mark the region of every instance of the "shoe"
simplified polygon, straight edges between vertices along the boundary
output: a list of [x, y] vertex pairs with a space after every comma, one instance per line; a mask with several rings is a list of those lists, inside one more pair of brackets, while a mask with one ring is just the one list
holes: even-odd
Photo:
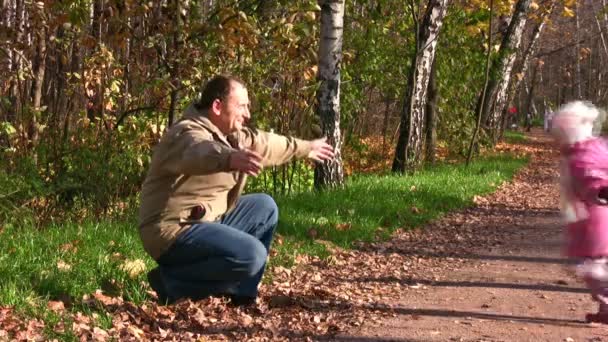
[[587, 323], [599, 323], [608, 324], [608, 313], [606, 312], [599, 312], [597, 313], [593, 313], [587, 314], [585, 318]]
[[147, 273], [147, 278], [150, 285], [152, 289], [157, 293], [158, 299], [159, 304], [166, 305], [171, 303], [171, 300], [169, 298], [160, 273], [160, 269], [157, 267]]

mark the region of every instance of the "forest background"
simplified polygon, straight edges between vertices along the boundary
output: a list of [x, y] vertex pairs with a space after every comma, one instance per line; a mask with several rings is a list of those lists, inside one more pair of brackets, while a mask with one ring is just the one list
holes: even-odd
[[[60, 220], [133, 213], [154, 144], [193, 99], [206, 79], [219, 72], [237, 75], [247, 83], [254, 103], [252, 124], [258, 128], [309, 138], [322, 134], [323, 126], [318, 114], [320, 18], [323, 1], [220, 1], [208, 0], [139, 2], [130, 0], [48, 1], [3, 0], [0, 20], [0, 214], [3, 224], [42, 225]], [[349, 1], [344, 9], [342, 45], [338, 61], [340, 73], [339, 124], [346, 177], [355, 173], [388, 171], [410, 110], [406, 105], [412, 102], [411, 80], [419, 38], [425, 29], [425, 11], [433, 5], [445, 9], [432, 68], [426, 71], [435, 98], [428, 101], [434, 114], [426, 116], [427, 123], [412, 120], [424, 134], [425, 154], [417, 153], [404, 171], [426, 162], [466, 155], [476, 130], [481, 94], [493, 80], [508, 80], [508, 103], [497, 104], [500, 125], [493, 125], [484, 115], [479, 139], [481, 148], [493, 148], [507, 125], [539, 124], [545, 111], [550, 111], [566, 101], [579, 98], [604, 106], [606, 101], [605, 63], [608, 56], [604, 34], [608, 28], [605, 1], [404, 1]], [[251, 183], [249, 189], [281, 194], [311, 190], [314, 165], [296, 162], [269, 170]], [[523, 11], [524, 21], [516, 50], [501, 47], [519, 11]], [[516, 58], [511, 68], [498, 68], [506, 53]], [[487, 57], [491, 58], [488, 81], [485, 76]]]

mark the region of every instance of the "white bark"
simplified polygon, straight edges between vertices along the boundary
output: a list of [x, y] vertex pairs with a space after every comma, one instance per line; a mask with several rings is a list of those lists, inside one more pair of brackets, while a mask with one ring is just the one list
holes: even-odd
[[[1, 4], [0, 11], [0, 28], [5, 27], [3, 28], [7, 29], [11, 28], [14, 17], [14, 8], [15, 4], [14, 1], [8, 0], [2, 0], [0, 3]], [[12, 58], [13, 52], [10, 46], [10, 42], [7, 37], [7, 40], [0, 43], [6, 47], [3, 51], [4, 51], [6, 55], [5, 62], [3, 62], [7, 67], [8, 74], [10, 74], [12, 70]]]
[[531, 0], [519, 0], [516, 5], [507, 32], [503, 38], [500, 48], [494, 76], [488, 86], [488, 100], [484, 104], [484, 109], [482, 112], [486, 118], [486, 122], [488, 127], [495, 131], [498, 127], [500, 123], [500, 118], [507, 104], [508, 96], [508, 88], [517, 52], [520, 47], [524, 29], [527, 19], [527, 14], [530, 6]]
[[427, 94], [432, 65], [435, 57], [437, 39], [447, 11], [449, 0], [429, 0], [420, 30], [417, 34], [417, 52], [412, 63], [404, 107], [403, 108], [399, 140], [397, 144], [395, 158], [393, 165], [393, 172], [404, 172], [406, 168], [413, 166], [420, 161], [424, 137], [425, 108], [427, 99]]
[[319, 60], [318, 77], [320, 84], [317, 95], [318, 103], [318, 113], [321, 119], [323, 134], [328, 137], [328, 141], [335, 149], [335, 158], [331, 161], [318, 164], [315, 170], [315, 187], [337, 186], [343, 184], [343, 169], [341, 157], [341, 152], [342, 139], [340, 131], [340, 66], [342, 59], [343, 25], [345, 0], [318, 0], [321, 8], [321, 37], [319, 47]]
[[[544, 12], [532, 33], [531, 40], [528, 46], [521, 57], [521, 70], [518, 72], [523, 76], [518, 78], [513, 79], [509, 88], [510, 89], [505, 103], [497, 103], [498, 109], [503, 108], [503, 112], [512, 103], [516, 93], [521, 85], [521, 83], [527, 73], [532, 57], [534, 54], [540, 40], [540, 37], [546, 26], [547, 20], [551, 15], [556, 5], [556, 1], [555, 0], [550, 3], [549, 8]], [[504, 129], [504, 125], [501, 129]]]

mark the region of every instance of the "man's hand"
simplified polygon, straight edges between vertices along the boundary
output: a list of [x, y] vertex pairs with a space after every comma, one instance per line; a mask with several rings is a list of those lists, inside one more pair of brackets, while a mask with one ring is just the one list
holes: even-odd
[[239, 150], [232, 153], [229, 158], [229, 166], [231, 170], [239, 171], [251, 176], [256, 176], [260, 174], [262, 170], [262, 157], [257, 153], [251, 150]]
[[311, 140], [311, 150], [308, 155], [308, 158], [315, 160], [313, 161], [321, 162], [333, 159], [335, 155], [334, 154], [334, 148], [326, 142], [327, 138], [320, 138], [322, 139]]

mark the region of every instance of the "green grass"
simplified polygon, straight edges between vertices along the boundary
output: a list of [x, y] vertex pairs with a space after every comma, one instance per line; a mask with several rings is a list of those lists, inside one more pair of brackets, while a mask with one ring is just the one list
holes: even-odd
[[[357, 176], [351, 179], [345, 188], [322, 193], [305, 193], [276, 199], [280, 209], [279, 234], [283, 243], [273, 244], [279, 255], [271, 260], [272, 264], [289, 264], [297, 254], [304, 253], [325, 256], [329, 253], [323, 240], [345, 248], [351, 247], [354, 242], [387, 238], [394, 229], [417, 227], [449, 211], [471, 205], [473, 196], [491, 192], [504, 181], [509, 180], [519, 167], [525, 164], [525, 160], [503, 155], [474, 161], [468, 169], [461, 165], [442, 165], [417, 172], [412, 175]], [[121, 295], [127, 300], [139, 303], [148, 299], [145, 271], [133, 278], [120, 267], [128, 261], [142, 260], [147, 271], [155, 264], [144, 252], [137, 233], [136, 222], [132, 221], [109, 221], [53, 225], [40, 230], [7, 226], [0, 230], [0, 305], [14, 306], [26, 315], [40, 317], [50, 323], [58, 321], [61, 317], [47, 309], [47, 301], [69, 298], [74, 302], [73, 311], [81, 311], [89, 315], [95, 313], [97, 325], [102, 327], [112, 323], [102, 309], [84, 307], [81, 303], [83, 295], [91, 294], [98, 289]], [[317, 230], [317, 239], [310, 238], [310, 228]], [[60, 339], [74, 339], [69, 333]], [[49, 331], [49, 336], [57, 338], [56, 333]]]
[[521, 143], [527, 141], [527, 139], [524, 133], [523, 132], [506, 130], [504, 133], [504, 138], [506, 142], [513, 143]]
[[282, 235], [288, 247], [278, 251], [290, 254], [281, 256], [288, 257], [299, 253], [324, 254], [326, 244], [317, 242], [310, 237], [309, 231], [313, 229], [318, 233], [318, 239], [325, 240], [344, 248], [350, 248], [355, 241], [371, 241], [378, 238], [387, 237], [397, 228], [407, 229], [417, 227], [447, 212], [471, 205], [473, 196], [492, 192], [504, 181], [509, 180], [519, 168], [525, 164], [526, 160], [505, 156], [499, 156], [475, 161], [467, 168], [463, 165], [443, 165], [420, 171], [412, 175], [360, 176], [350, 180], [346, 188], [323, 193], [307, 193], [277, 199], [281, 213], [278, 233]]
[[[0, 306], [13, 306], [24, 315], [41, 318], [45, 320], [49, 338], [60, 338], [51, 328], [62, 316], [47, 309], [47, 301], [52, 300], [60, 300], [75, 303], [71, 310], [78, 311], [96, 318], [97, 326], [104, 327], [111, 321], [101, 308], [89, 307], [82, 304], [82, 297], [93, 293], [98, 289], [103, 289], [106, 293], [122, 294], [124, 298], [138, 303], [148, 299], [145, 272], [133, 278], [121, 267], [125, 262], [139, 259], [144, 262], [147, 269], [153, 268], [153, 261], [145, 255], [138, 236], [135, 222], [108, 222], [53, 225], [40, 230], [7, 226], [0, 232]], [[67, 328], [66, 334], [61, 334], [61, 340], [70, 340], [74, 338]], [[72, 323], [66, 323], [67, 327]]]

